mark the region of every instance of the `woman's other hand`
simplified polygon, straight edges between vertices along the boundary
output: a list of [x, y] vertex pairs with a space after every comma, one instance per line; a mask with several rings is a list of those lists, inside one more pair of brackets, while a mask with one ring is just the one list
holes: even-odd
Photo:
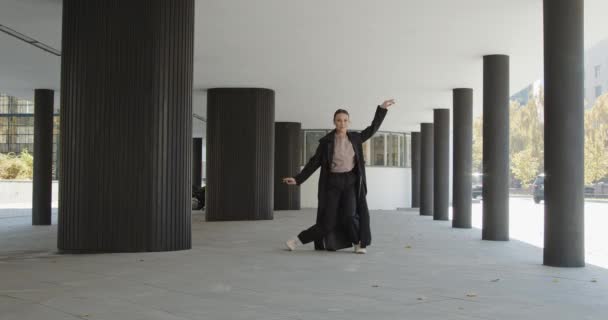
[[382, 108], [387, 109], [391, 106], [395, 104], [395, 103], [394, 99], [390, 99], [385, 101], [381, 104], [381, 106]]
[[285, 177], [287, 178], [283, 178], [283, 183], [285, 183], [289, 185], [294, 185], [296, 184], [296, 180], [292, 177]]

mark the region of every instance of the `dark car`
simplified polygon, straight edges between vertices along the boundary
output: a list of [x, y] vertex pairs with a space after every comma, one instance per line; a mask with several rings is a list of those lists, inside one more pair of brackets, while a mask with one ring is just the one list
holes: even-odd
[[536, 177], [536, 178], [532, 186], [533, 190], [533, 198], [535, 203], [540, 203], [540, 201], [544, 200], [544, 183], [545, 175], [541, 174]]
[[482, 174], [480, 173], [473, 173], [472, 178], [472, 198], [474, 199], [481, 198], [482, 196]]

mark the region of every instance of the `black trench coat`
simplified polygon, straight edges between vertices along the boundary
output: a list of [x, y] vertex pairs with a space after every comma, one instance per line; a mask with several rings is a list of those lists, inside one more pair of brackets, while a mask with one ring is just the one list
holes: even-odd
[[[387, 109], [378, 106], [376, 110], [374, 118], [371, 125], [359, 133], [348, 131], [347, 135], [355, 151], [355, 166], [354, 171], [358, 178], [356, 183], [357, 197], [357, 215], [359, 219], [359, 228], [361, 244], [364, 247], [371, 245], [371, 235], [369, 211], [366, 200], [367, 190], [365, 168], [365, 163], [362, 144], [376, 133], [387, 113]], [[321, 222], [325, 211], [327, 181], [328, 181], [334, 150], [334, 146], [335, 130], [332, 131], [319, 140], [319, 145], [314, 155], [308, 162], [299, 174], [295, 178], [297, 185], [301, 185], [304, 182], [315, 172], [317, 168], [321, 167], [321, 170], [318, 187], [318, 207], [316, 221], [317, 223]], [[325, 250], [323, 241], [315, 241], [315, 250]]]

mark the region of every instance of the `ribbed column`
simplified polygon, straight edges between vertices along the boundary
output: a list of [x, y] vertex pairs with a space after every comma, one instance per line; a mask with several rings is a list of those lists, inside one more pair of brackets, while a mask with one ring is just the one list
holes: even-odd
[[165, 251], [191, 248], [191, 170], [194, 8], [194, 0], [169, 1], [153, 0], [108, 1], [104, 0], [63, 0], [61, 96], [62, 100], [60, 194], [58, 245], [60, 250], [75, 252]]
[[434, 178], [434, 146], [433, 148], [434, 140], [434, 129], [432, 123], [421, 123], [421, 166], [420, 199], [420, 215], [427, 216], [433, 216], [433, 194], [434, 190], [433, 186]]
[[421, 137], [420, 132], [411, 132], [411, 170], [412, 174], [411, 183], [411, 198], [412, 208], [420, 208], [420, 192], [421, 160]]
[[256, 220], [273, 219], [274, 153], [274, 91], [269, 89], [251, 88], [217, 88], [208, 90], [207, 114], [208, 118], [207, 133], [207, 186], [206, 190], [207, 204], [206, 219], [210, 221], [227, 220]]
[[584, 0], [544, 0], [545, 120], [545, 217], [544, 242], [544, 264], [559, 267], [581, 267], [585, 265], [584, 235], [584, 108]]
[[53, 117], [54, 91], [46, 89], [35, 89], [34, 114], [34, 130], [33, 171], [33, 191], [32, 214], [32, 225], [51, 225], [52, 179], [52, 164], [53, 142]]
[[466, 88], [453, 89], [453, 92], [453, 179], [453, 213], [452, 224], [454, 228], [472, 228], [472, 148], [473, 90]]
[[192, 141], [192, 185], [197, 187], [201, 187], [202, 177], [202, 138], [193, 138]]
[[449, 141], [450, 119], [450, 109], [434, 109], [434, 116], [434, 183], [433, 188], [434, 192], [433, 199], [434, 202], [433, 211], [434, 220], [449, 220]]
[[505, 241], [509, 239], [509, 107], [509, 57], [505, 55], [490, 55], [484, 56], [483, 79], [483, 189], [483, 216], [482, 239], [487, 240]]
[[293, 177], [299, 172], [300, 166], [302, 146], [301, 133], [301, 123], [291, 122], [275, 122], [275, 149], [274, 172], [275, 176], [274, 183], [274, 210], [300, 210], [300, 189], [302, 188], [287, 185], [281, 182], [283, 177]]

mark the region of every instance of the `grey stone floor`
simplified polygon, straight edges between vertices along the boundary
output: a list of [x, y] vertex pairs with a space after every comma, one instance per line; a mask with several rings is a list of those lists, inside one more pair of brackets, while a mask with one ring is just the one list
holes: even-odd
[[242, 222], [205, 222], [201, 213], [193, 216], [193, 250], [164, 253], [69, 255], [56, 255], [56, 227], [31, 227], [28, 209], [2, 209], [0, 215], [0, 319], [350, 319], [608, 319], [608, 270], [589, 265], [585, 268], [565, 269], [542, 266], [542, 250], [518, 241], [488, 242], [480, 240], [480, 229], [462, 230], [452, 229], [449, 222], [436, 222], [413, 211], [372, 211], [373, 244], [366, 255], [356, 255], [350, 252], [315, 252], [309, 244], [294, 252], [283, 251], [283, 241], [311, 223], [314, 218], [314, 211], [276, 212], [274, 221]]

